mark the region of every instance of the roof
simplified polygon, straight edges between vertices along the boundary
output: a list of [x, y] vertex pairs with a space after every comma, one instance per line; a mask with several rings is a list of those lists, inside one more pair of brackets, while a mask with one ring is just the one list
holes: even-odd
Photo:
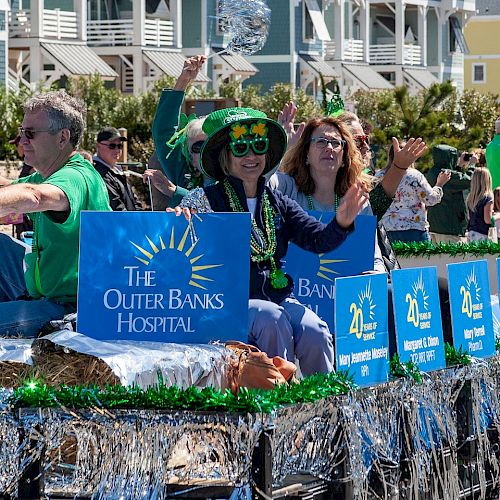
[[69, 75], [78, 76], [89, 76], [97, 74], [105, 78], [115, 78], [119, 75], [91, 49], [86, 45], [82, 44], [78, 44], [47, 42], [42, 42], [41, 45], [45, 55], [56, 63], [62, 66]]
[[254, 74], [258, 72], [259, 70], [242, 56], [241, 55], [225, 54], [219, 56], [222, 60], [228, 64], [235, 72], [240, 73], [249, 73]]
[[478, 16], [485, 15], [500, 15], [500, 2], [497, 0], [476, 0], [476, 11]]
[[[172, 52], [159, 49], [149, 49], [147, 50], [143, 50], [143, 55], [155, 66], [161, 71], [167, 75], [175, 78], [179, 77], [182, 71], [184, 63], [186, 59], [183, 55], [177, 52]], [[197, 76], [195, 82], [198, 83], [210, 82], [209, 78], [200, 72]]]
[[300, 54], [300, 56], [314, 71], [323, 75], [323, 77], [334, 78], [339, 78], [339, 76], [335, 69], [326, 62], [319, 56], [317, 56], [306, 54]]
[[411, 78], [418, 85], [423, 88], [427, 88], [434, 84], [440, 81], [429, 71], [423, 68], [403, 68], [403, 72]]
[[359, 64], [352, 64], [342, 63], [342, 68], [346, 71], [368, 89], [370, 90], [393, 89], [393, 85], [377, 72], [367, 65]]

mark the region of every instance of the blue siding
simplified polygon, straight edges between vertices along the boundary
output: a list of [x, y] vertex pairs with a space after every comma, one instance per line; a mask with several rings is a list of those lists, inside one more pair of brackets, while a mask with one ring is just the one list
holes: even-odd
[[288, 1], [280, 0], [268, 0], [268, 5], [271, 10], [271, 23], [269, 35], [266, 43], [262, 50], [257, 54], [260, 55], [290, 54], [290, 24], [289, 5]]
[[[64, 11], [74, 11], [73, 0], [45, 0], [44, 4], [44, 8], [47, 9], [57, 9], [57, 8]], [[23, 2], [23, 8], [24, 6], [24, 0]]]
[[[429, 10], [427, 20], [427, 66], [436, 66], [441, 62], [438, 59], [438, 52], [435, 41], [437, 37], [438, 25], [438, 21], [434, 10]], [[447, 53], [447, 50], [443, 53]]]
[[201, 4], [200, 0], [183, 0], [182, 5], [182, 46], [186, 48], [197, 47], [201, 47], [201, 30], [202, 26], [201, 13]]
[[243, 86], [250, 84], [262, 84], [262, 92], [266, 92], [275, 84], [279, 82], [290, 83], [290, 64], [285, 62], [283, 63], [253, 63], [260, 71], [254, 76], [246, 80], [243, 84]]
[[5, 87], [7, 82], [6, 77], [6, 42], [2, 40], [0, 40], [0, 86], [4, 86]]
[[6, 29], [6, 11], [0, 11], [0, 31], [5, 31]]

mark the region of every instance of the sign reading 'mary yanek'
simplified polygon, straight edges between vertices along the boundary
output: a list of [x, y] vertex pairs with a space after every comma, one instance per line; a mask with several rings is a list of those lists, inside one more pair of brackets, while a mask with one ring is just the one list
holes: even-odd
[[250, 215], [246, 214], [205, 214], [195, 217], [189, 225], [184, 218], [162, 212], [83, 212], [81, 218], [79, 283], [78, 296], [78, 332], [102, 340], [124, 339], [184, 343], [206, 343], [212, 340], [223, 340], [233, 339], [246, 341], [248, 330], [248, 304]]

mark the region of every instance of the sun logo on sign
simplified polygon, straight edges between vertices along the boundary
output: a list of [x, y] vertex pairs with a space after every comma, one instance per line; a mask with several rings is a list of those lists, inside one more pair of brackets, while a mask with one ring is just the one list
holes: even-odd
[[466, 287], [468, 291], [472, 294], [474, 291], [475, 298], [475, 302], [479, 302], [480, 300], [480, 294], [481, 288], [479, 287], [477, 277], [475, 271], [475, 267], [473, 266], [471, 271], [469, 275], [467, 276], [466, 281]]
[[425, 290], [423, 276], [421, 272], [416, 282], [414, 282], [412, 287], [413, 297], [416, 301], [420, 297], [422, 301], [418, 301], [423, 305], [424, 310], [427, 311], [429, 306], [428, 302], [429, 296]]
[[369, 281], [366, 286], [364, 290], [358, 295], [359, 304], [359, 308], [363, 310], [367, 310], [371, 322], [375, 319], [375, 311], [376, 305], [373, 301], [373, 296], [371, 288], [371, 281]]
[[[220, 267], [224, 264], [211, 264], [201, 265], [200, 261], [204, 256], [204, 254], [192, 255], [199, 240], [192, 241], [190, 246], [186, 244], [191, 227], [188, 225], [177, 244], [176, 241], [174, 227], [172, 227], [167, 245], [160, 234], [157, 245], [149, 236], [145, 236], [150, 248], [144, 248], [132, 241], [129, 242], [141, 253], [141, 256], [133, 256], [140, 262], [146, 266], [150, 265], [154, 258], [163, 252], [170, 252], [170, 257], [175, 257], [175, 254], [182, 256], [182, 262], [178, 262], [179, 267], [185, 267], [186, 259], [190, 268], [189, 281], [189, 285], [205, 290], [208, 289], [201, 283], [215, 281], [201, 273], [211, 269]], [[169, 265], [177, 264], [173, 258]]]
[[[320, 253], [322, 254], [318, 254], [319, 264], [318, 269], [317, 276], [331, 282], [336, 281], [332, 275], [336, 275], [341, 274], [330, 267], [328, 267], [332, 264], [346, 262], [349, 260], [345, 259], [330, 259], [324, 258], [325, 253]], [[322, 219], [322, 215], [319, 219], [321, 221]]]

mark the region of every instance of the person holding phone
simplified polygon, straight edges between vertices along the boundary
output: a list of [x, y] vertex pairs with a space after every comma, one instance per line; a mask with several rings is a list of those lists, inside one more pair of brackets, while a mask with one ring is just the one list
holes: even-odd
[[435, 183], [441, 171], [445, 170], [450, 173], [450, 179], [443, 187], [443, 196], [440, 203], [429, 208], [427, 216], [430, 225], [431, 239], [432, 243], [447, 242], [466, 242], [465, 234], [468, 218], [464, 194], [470, 189], [471, 177], [478, 160], [476, 153], [464, 152], [459, 156], [456, 148], [443, 144], [434, 146], [432, 152], [434, 164], [425, 176], [431, 185]]

